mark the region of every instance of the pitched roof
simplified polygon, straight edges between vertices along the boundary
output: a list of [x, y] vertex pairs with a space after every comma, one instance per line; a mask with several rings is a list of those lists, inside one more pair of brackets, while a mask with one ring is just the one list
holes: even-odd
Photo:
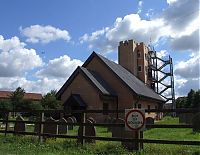
[[[81, 97], [80, 94], [71, 94], [71, 95], [64, 104], [64, 105], [68, 104], [67, 105], [73, 104], [73, 106], [76, 105], [74, 106], [87, 107], [87, 105]], [[74, 103], [75, 100], [75, 105]]]
[[[42, 94], [36, 93], [25, 93], [24, 95], [24, 99], [31, 100], [41, 100], [42, 98]], [[0, 99], [6, 99], [10, 98], [11, 94], [12, 96], [13, 91], [0, 91]]]
[[65, 90], [71, 83], [78, 74], [79, 73], [80, 73], [92, 83], [102, 94], [107, 95], [111, 95], [115, 96], [116, 95], [115, 91], [111, 88], [109, 86], [103, 79], [99, 74], [94, 71], [89, 70], [83, 67], [77, 67], [77, 69], [76, 69], [65, 83], [57, 93], [56, 95], [58, 99]]
[[124, 82], [133, 92], [140, 96], [149, 98], [161, 101], [163, 102], [164, 101], [163, 98], [162, 98], [150, 88], [144, 84], [141, 80], [136, 77], [131, 73], [123, 67], [120, 65], [114, 62], [109, 60], [101, 55], [94, 52], [93, 52], [83, 65], [83, 67], [86, 67], [88, 63], [89, 63], [94, 56], [98, 57], [102, 62], [108, 66], [110, 70], [111, 70], [116, 74], [118, 78]]

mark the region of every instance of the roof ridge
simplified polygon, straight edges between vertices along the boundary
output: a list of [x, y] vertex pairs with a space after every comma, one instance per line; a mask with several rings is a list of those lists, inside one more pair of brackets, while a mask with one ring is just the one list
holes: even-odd
[[[113, 71], [127, 86], [133, 91], [137, 94], [142, 96], [146, 96], [147, 97], [152, 98], [163, 101], [163, 99], [154, 91], [146, 85], [145, 84], [143, 81], [138, 78], [133, 74], [130, 72], [125, 68], [119, 64], [118, 64], [113, 61], [112, 61], [98, 53], [94, 52], [92, 54], [96, 55], [98, 57]], [[141, 91], [139, 90], [143, 88], [137, 88], [137, 87], [138, 84], [143, 86], [146, 90], [145, 94], [144, 91]], [[119, 73], [120, 72], [126, 73], [125, 74], [120, 76]], [[135, 86], [131, 86], [129, 85], [133, 84], [134, 82]], [[117, 72], [117, 68], [119, 70], [120, 68], [120, 71]], [[136, 88], [138, 89], [137, 90], [132, 88], [134, 87]], [[149, 91], [150, 91], [148, 96], [147, 92], [148, 94], [148, 90]], [[115, 66], [110, 66], [113, 65]], [[127, 75], [128, 73], [128, 77]], [[111, 64], [108, 64], [109, 63]]]

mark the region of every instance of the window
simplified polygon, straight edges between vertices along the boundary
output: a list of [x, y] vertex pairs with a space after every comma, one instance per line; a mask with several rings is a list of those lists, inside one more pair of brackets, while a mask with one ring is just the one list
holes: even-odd
[[155, 109], [158, 109], [158, 107], [159, 106], [155, 105]]
[[139, 51], [137, 51], [137, 57], [140, 58], [141, 56], [141, 52]]
[[145, 58], [148, 62], [148, 56], [146, 52], [145, 54]]
[[141, 104], [138, 104], [138, 109], [141, 109]]
[[[148, 105], [148, 110], [150, 110], [150, 105]], [[150, 114], [150, 112], [147, 113]]]
[[141, 72], [142, 72], [142, 66], [140, 64], [138, 67], [138, 71]]
[[[107, 102], [103, 102], [103, 113], [104, 115], [108, 115], [108, 112], [106, 112], [106, 109], [107, 111], [109, 106]], [[105, 110], [105, 111], [104, 112], [104, 110]]]

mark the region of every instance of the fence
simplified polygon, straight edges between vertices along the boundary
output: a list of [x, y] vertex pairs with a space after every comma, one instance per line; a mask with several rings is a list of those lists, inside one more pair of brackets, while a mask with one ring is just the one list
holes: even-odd
[[[61, 122], [51, 122], [51, 124], [64, 125], [75, 125], [80, 127], [81, 134], [79, 135], [54, 134], [48, 134], [43, 132], [43, 128], [44, 124], [48, 124], [50, 122], [45, 122], [44, 119], [44, 114], [47, 113], [51, 114], [52, 113], [57, 113], [61, 114], [62, 113], [66, 113], [66, 111], [60, 110], [41, 110], [39, 111], [15, 111], [17, 114], [17, 112], [26, 113], [34, 113], [38, 115], [39, 115], [39, 121], [25, 121], [9, 120], [9, 112], [14, 112], [12, 111], [0, 111], [0, 113], [4, 113], [6, 117], [2, 120], [0, 120], [0, 122], [4, 122], [5, 124], [5, 128], [4, 130], [0, 130], [0, 133], [4, 133], [6, 137], [7, 133], [15, 133], [25, 135], [33, 135], [38, 136], [40, 141], [42, 141], [42, 137], [45, 136], [50, 136], [59, 138], [63, 138], [78, 139], [83, 145], [85, 140], [90, 139], [94, 140], [111, 141], [132, 142], [133, 142], [138, 145], [136, 145], [135, 149], [138, 150], [140, 145], [142, 147], [144, 142], [145, 143], [167, 144], [193, 145], [200, 145], [200, 141], [184, 141], [176, 140], [178, 141], [170, 140], [162, 140], [148, 139], [144, 139], [142, 135], [139, 137], [134, 138], [112, 137], [108, 137], [86, 136], [85, 133], [85, 127], [90, 126], [112, 127], [125, 127], [124, 123], [96, 123], [90, 124], [92, 123], [86, 123], [86, 114], [89, 113], [125, 113], [125, 111], [123, 110], [91, 110], [83, 110], [71, 111], [69, 112], [77, 113], [81, 114], [81, 122], [73, 123], [68, 123], [70, 122], [65, 123]], [[38, 124], [39, 126], [39, 132], [21, 132], [9, 131], [8, 128], [8, 123], [17, 123], [15, 122], [21, 123], [19, 122]], [[146, 109], [145, 112], [156, 112], [169, 113], [176, 112], [177, 114], [182, 113], [195, 113], [199, 112], [198, 109], [165, 109], [161, 110], [157, 109]], [[146, 124], [146, 128], [193, 128], [193, 124]]]

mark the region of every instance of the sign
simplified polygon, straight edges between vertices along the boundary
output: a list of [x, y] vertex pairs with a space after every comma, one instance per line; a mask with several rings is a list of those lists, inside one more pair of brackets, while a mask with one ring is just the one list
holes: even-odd
[[134, 129], [134, 131], [143, 130], [145, 126], [145, 114], [144, 110], [140, 109], [141, 110], [137, 109], [125, 109], [125, 129], [129, 131], [133, 131]]

